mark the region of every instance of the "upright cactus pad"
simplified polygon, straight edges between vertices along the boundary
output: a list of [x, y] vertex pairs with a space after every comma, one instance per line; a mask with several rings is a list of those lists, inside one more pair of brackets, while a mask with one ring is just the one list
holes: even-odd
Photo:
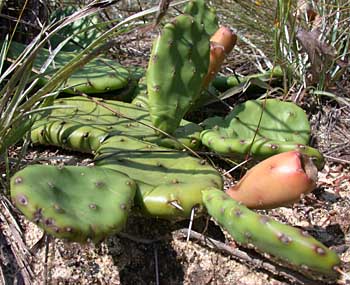
[[259, 251], [268, 253], [281, 260], [288, 263], [295, 269], [299, 270], [305, 274], [314, 276], [318, 278], [323, 277], [333, 278], [337, 276], [336, 267], [340, 265], [340, 260], [336, 253], [330, 250], [307, 233], [299, 229], [275, 221], [265, 216], [260, 216], [234, 200], [222, 191], [215, 189], [211, 189], [203, 192], [203, 202], [209, 213], [217, 222], [227, 230], [238, 243], [243, 244], [253, 244]]
[[215, 9], [211, 7], [208, 7], [205, 0], [192, 0], [186, 5], [184, 10], [184, 14], [188, 14], [194, 18], [196, 22], [204, 26], [204, 29], [207, 34], [210, 35], [214, 34], [215, 32], [219, 27], [218, 22], [218, 18]]
[[155, 217], [175, 219], [177, 217], [182, 217], [189, 218], [192, 207], [202, 205], [201, 191], [208, 188], [213, 187], [222, 188], [222, 179], [220, 174], [212, 167], [204, 161], [193, 157], [183, 152], [175, 151], [157, 146], [153, 144], [136, 140], [128, 136], [115, 136], [106, 140], [97, 151], [95, 162], [97, 166], [115, 169], [124, 173], [137, 181], [139, 187], [136, 197], [136, 204], [140, 206], [143, 212]]
[[154, 42], [147, 72], [147, 85], [149, 100], [149, 109], [152, 122], [158, 128], [168, 133], [173, 133], [179, 125], [181, 120], [200, 94], [203, 79], [208, 70], [209, 62], [209, 36], [204, 30], [203, 26], [198, 24], [190, 15], [180, 15], [172, 22], [165, 25], [162, 32]]
[[228, 155], [234, 155], [243, 156], [250, 152], [251, 155], [258, 158], [265, 158], [272, 155], [292, 150], [296, 150], [309, 156], [314, 158], [319, 169], [323, 166], [323, 158], [319, 151], [311, 147], [307, 146], [310, 136], [310, 126], [305, 112], [299, 107], [293, 103], [289, 102], [283, 102], [276, 99], [266, 99], [266, 105], [264, 100], [251, 100], [237, 106], [224, 118], [216, 117], [206, 119], [202, 124], [205, 129], [201, 134], [201, 139], [203, 144], [215, 152]]
[[[62, 88], [66, 88], [65, 92], [74, 94], [76, 92], [69, 87], [73, 87], [78, 91], [90, 94], [104, 93], [107, 92], [120, 89], [126, 86], [129, 82], [130, 78], [129, 71], [116, 62], [116, 61], [101, 57], [97, 57], [71, 75], [63, 84]], [[67, 64], [68, 62], [76, 57], [76, 53], [72, 52], [66, 52], [60, 51], [55, 57], [53, 62], [48, 67], [46, 71], [47, 74], [51, 75], [60, 68]], [[34, 62], [33, 68], [39, 71], [50, 55], [49, 51], [43, 48], [38, 54]], [[26, 47], [20, 43], [12, 42], [10, 48], [8, 56], [11, 58], [17, 58], [24, 49]], [[43, 85], [49, 80], [45, 77], [42, 77], [38, 84]]]
[[94, 167], [81, 167], [73, 166], [59, 167], [39, 165], [29, 166], [15, 174], [11, 181], [11, 196], [14, 203], [23, 213], [26, 217], [40, 226], [47, 232], [57, 237], [79, 242], [93, 241], [98, 242], [110, 234], [120, 231], [126, 221], [130, 207], [132, 206], [136, 188], [135, 182], [126, 175], [114, 170]]
[[[100, 100], [100, 105], [86, 98], [80, 97], [73, 97], [69, 98], [56, 100], [54, 104], [58, 108], [52, 111], [49, 117], [35, 123], [31, 133], [31, 140], [35, 143], [54, 145], [69, 149], [85, 152], [93, 152], [97, 150], [101, 144], [107, 137], [124, 134], [132, 137], [138, 139], [156, 143], [168, 147], [183, 148], [182, 143], [191, 148], [197, 148], [200, 144], [199, 134], [202, 128], [197, 125], [183, 120], [180, 127], [175, 131], [174, 135], [181, 143], [165, 137], [161, 138], [157, 135], [155, 130], [147, 126], [152, 126], [147, 110], [138, 107], [132, 104], [114, 101]], [[135, 119], [134, 120], [123, 118], [122, 115]]]

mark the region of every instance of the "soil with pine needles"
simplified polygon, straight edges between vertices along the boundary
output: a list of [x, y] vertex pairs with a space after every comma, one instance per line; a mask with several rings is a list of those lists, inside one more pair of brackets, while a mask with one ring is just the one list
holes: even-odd
[[[276, 263], [267, 256], [258, 254], [253, 250], [239, 246], [211, 220], [204, 217], [195, 220], [190, 240], [186, 242], [188, 221], [174, 222], [131, 216], [123, 233], [110, 237], [100, 244], [95, 245], [91, 244], [81, 245], [43, 236], [42, 230], [27, 220], [6, 201], [2, 198], [0, 222], [0, 283], [11, 284], [180, 284], [249, 284], [253, 285], [302, 284], [322, 284], [307, 279], [299, 274]], [[350, 224], [350, 120], [350, 107], [336, 103], [327, 98], [316, 98], [305, 96], [296, 102], [308, 112], [312, 127], [312, 145], [319, 148], [326, 156], [326, 165], [319, 175], [318, 187], [314, 192], [306, 196], [298, 203], [289, 208], [280, 208], [262, 212], [282, 222], [302, 228], [338, 253], [343, 263], [342, 269], [344, 273], [340, 277], [339, 284], [349, 284], [350, 264], [349, 234]], [[19, 167], [34, 163], [76, 165], [87, 165], [92, 163], [91, 156], [50, 147], [30, 147]], [[149, 42], [136, 33], [129, 36], [122, 46], [118, 48], [118, 56], [125, 65], [134, 64], [146, 66], [149, 53]], [[242, 73], [250, 73], [252, 68], [249, 64], [238, 61], [233, 53], [225, 65]], [[340, 97], [350, 93], [348, 73], [337, 85], [333, 91]], [[225, 177], [227, 186], [236, 182], [239, 174], [233, 173], [232, 177]], [[11, 159], [17, 158], [21, 150], [18, 146], [10, 151]], [[247, 97], [243, 96], [228, 100], [231, 106]], [[208, 107], [211, 111], [223, 107], [217, 104]], [[0, 165], [1, 173], [5, 173], [4, 165]], [[223, 165], [221, 171], [229, 169], [227, 165]]]

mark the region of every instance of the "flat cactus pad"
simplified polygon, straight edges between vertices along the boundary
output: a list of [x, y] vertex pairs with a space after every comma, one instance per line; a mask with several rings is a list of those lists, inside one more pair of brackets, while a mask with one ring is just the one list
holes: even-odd
[[[69, 149], [85, 152], [92, 152], [96, 151], [103, 141], [108, 137], [119, 135], [126, 135], [141, 140], [152, 142], [166, 147], [183, 148], [183, 144], [194, 149], [200, 146], [200, 140], [199, 135], [202, 128], [196, 124], [183, 120], [180, 127], [175, 131], [174, 135], [180, 142], [180, 143], [170, 138], [158, 136], [155, 130], [151, 128], [152, 124], [148, 112], [144, 109], [131, 104], [116, 101], [100, 100], [101, 105], [86, 98], [80, 97], [73, 97], [69, 98], [56, 100], [54, 104], [57, 108], [49, 116], [43, 120], [37, 121], [32, 129], [31, 136], [31, 140], [35, 143], [54, 145]], [[133, 119], [124, 118], [123, 115]]]
[[136, 187], [136, 183], [126, 175], [114, 170], [104, 168], [69, 166], [61, 167], [37, 165], [26, 167], [13, 176], [11, 182], [11, 197], [17, 208], [21, 210], [26, 217], [40, 226], [47, 232], [57, 237], [79, 242], [86, 242], [90, 240], [97, 242], [111, 234], [120, 231], [126, 222], [129, 210], [133, 203]]
[[335, 278], [338, 274], [335, 268], [340, 265], [340, 260], [336, 253], [329, 249], [306, 232], [282, 223], [276, 221], [266, 216], [262, 216], [250, 210], [236, 201], [220, 190], [214, 189], [210, 189], [203, 192], [203, 202], [209, 213], [217, 222], [231, 234], [235, 241], [241, 244], [253, 244], [258, 251], [268, 253], [281, 260], [288, 263], [294, 268], [302, 272], [307, 275], [311, 275], [317, 278], [323, 277], [330, 278]]
[[95, 162], [97, 166], [115, 169], [126, 174], [137, 182], [139, 187], [137, 192], [135, 201], [142, 211], [150, 216], [157, 217], [174, 219], [178, 217], [183, 217], [188, 218], [193, 207], [197, 206], [202, 209], [202, 190], [212, 187], [222, 188], [222, 179], [220, 173], [206, 162], [197, 158], [192, 157], [186, 153], [160, 147], [154, 144], [140, 141], [127, 136], [115, 136], [106, 140], [97, 151]]
[[[116, 61], [101, 57], [97, 57], [75, 72], [65, 81], [61, 87], [63, 88], [65, 92], [74, 94], [76, 90], [84, 93], [91, 94], [103, 93], [124, 88], [129, 83], [130, 77], [129, 71], [116, 62]], [[53, 62], [48, 67], [45, 72], [47, 75], [51, 75], [56, 71], [68, 63], [76, 57], [77, 53], [60, 51], [55, 57]], [[33, 68], [38, 72], [51, 55], [47, 49], [42, 48], [38, 53], [33, 65]], [[18, 57], [24, 49], [24, 45], [16, 42], [12, 42], [9, 51], [8, 56], [14, 59]], [[38, 84], [43, 85], [49, 80], [47, 77], [40, 77]]]
[[283, 102], [276, 99], [267, 99], [266, 101], [262, 100], [251, 100], [237, 106], [224, 118], [220, 117], [214, 117], [206, 119], [202, 124], [205, 129], [201, 134], [202, 143], [210, 149], [218, 153], [222, 154], [243, 156], [249, 153], [254, 157], [263, 158], [286, 151], [297, 150], [311, 157], [315, 158], [318, 167], [322, 167], [323, 163], [323, 158], [319, 151], [311, 147], [307, 146], [310, 136], [310, 125], [304, 110], [299, 107], [295, 104], [290, 102]]

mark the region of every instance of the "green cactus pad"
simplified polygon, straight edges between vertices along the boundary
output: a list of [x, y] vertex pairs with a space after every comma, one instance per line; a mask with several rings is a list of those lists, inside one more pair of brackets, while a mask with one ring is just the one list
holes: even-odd
[[[173, 135], [182, 143], [179, 143], [167, 137], [162, 138], [157, 135], [155, 130], [144, 125], [152, 126], [147, 110], [138, 107], [132, 104], [117, 101], [101, 100], [99, 101], [102, 106], [84, 97], [73, 97], [69, 98], [55, 100], [54, 105], [57, 109], [53, 110], [49, 117], [36, 122], [32, 129], [31, 136], [32, 143], [39, 144], [56, 145], [64, 148], [86, 152], [92, 152], [96, 151], [103, 141], [108, 137], [123, 134], [134, 138], [151, 142], [168, 147], [183, 149], [183, 144], [194, 149], [200, 146], [199, 134], [202, 128], [197, 125], [183, 120], [180, 126]], [[119, 113], [134, 119], [135, 120], [131, 120], [118, 116]], [[71, 108], [63, 108], [63, 106], [69, 107]], [[115, 115], [112, 110], [117, 112]]]
[[293, 103], [289, 102], [284, 102], [274, 99], [266, 99], [266, 106], [263, 100], [251, 100], [237, 106], [224, 118], [220, 117], [214, 117], [206, 119], [202, 124], [205, 129], [201, 134], [202, 143], [210, 149], [218, 153], [228, 155], [234, 155], [243, 157], [250, 152], [253, 157], [260, 158], [265, 158], [283, 152], [293, 150], [297, 150], [314, 158], [319, 169], [324, 165], [323, 157], [318, 150], [307, 146], [310, 136], [310, 126], [305, 112], [299, 107]]
[[[201, 91], [201, 94], [193, 104], [189, 110], [189, 112], [191, 112], [210, 103], [218, 101], [219, 93], [212, 85], [209, 85], [208, 89], [204, 90]], [[142, 78], [141, 78], [137, 87], [135, 91], [133, 101], [132, 99], [132, 104], [134, 104], [139, 107], [146, 109], [148, 109], [148, 95], [147, 91], [146, 78], [144, 77]]]
[[197, 23], [202, 24], [203, 24], [205, 30], [208, 35], [210, 35], [214, 34], [219, 27], [218, 22], [218, 18], [216, 12], [214, 8], [209, 8], [207, 5], [205, 0], [192, 0], [186, 5], [184, 10], [184, 14], [188, 14], [194, 18]]
[[126, 175], [114, 170], [102, 168], [70, 166], [62, 167], [36, 165], [29, 166], [15, 174], [11, 181], [11, 194], [12, 200], [18, 209], [29, 219], [36, 223], [47, 232], [57, 237], [79, 242], [85, 242], [89, 240], [97, 242], [103, 239], [108, 235], [120, 231], [126, 222], [129, 210], [132, 205], [136, 189], [136, 183]]
[[[50, 42], [53, 47], [58, 46], [62, 41], [66, 39], [67, 35], [74, 35], [71, 41], [66, 44], [61, 50], [68, 51], [79, 51], [86, 47], [102, 34], [102, 29], [95, 26], [99, 23], [99, 18], [96, 13], [92, 15], [82, 18], [81, 18], [66, 26], [56, 33], [50, 38]], [[65, 7], [59, 8], [53, 12], [50, 16], [50, 22], [55, 22], [73, 14], [75, 12], [79, 10], [79, 8], [74, 6], [67, 6]]]
[[330, 250], [307, 233], [299, 229], [275, 221], [265, 216], [261, 216], [235, 201], [222, 191], [215, 189], [211, 189], [203, 192], [203, 202], [209, 213], [217, 222], [227, 230], [238, 243], [243, 244], [251, 244], [255, 246], [258, 251], [265, 252], [289, 264], [294, 268], [306, 274], [319, 277], [323, 276], [334, 279], [337, 275], [335, 268], [340, 265], [340, 260], [336, 253]]
[[[73, 87], [78, 91], [89, 94], [103, 93], [124, 88], [129, 82], [130, 78], [129, 71], [115, 61], [101, 57], [97, 57], [75, 72], [65, 81], [61, 87], [64, 88], [64, 92], [73, 94], [76, 92], [68, 87]], [[60, 51], [55, 57], [54, 62], [49, 65], [45, 73], [52, 74], [60, 68], [76, 57], [76, 53], [72, 52], [66, 52]], [[41, 49], [36, 58], [32, 67], [38, 71], [49, 57], [50, 55], [49, 51], [45, 49]], [[8, 55], [11, 58], [17, 58], [26, 46], [12, 41]], [[41, 80], [37, 83], [40, 85], [44, 85], [49, 80], [45, 77], [41, 77]]]
[[261, 90], [259, 86], [254, 84], [254, 81], [257, 80], [261, 82], [268, 82], [267, 86], [274, 84], [281, 81], [283, 77], [283, 72], [280, 66], [275, 66], [274, 68], [266, 71], [262, 73], [247, 75], [243, 77], [231, 76], [217, 76], [212, 82], [213, 86], [221, 92], [224, 92], [231, 88], [237, 87], [240, 85], [245, 85], [249, 82], [253, 82], [248, 87], [247, 91], [252, 92]]
[[131, 103], [141, 108], [148, 109], [148, 100], [147, 87], [146, 78], [145, 76], [140, 79], [137, 87], [134, 93], [134, 97]]
[[[174, 219], [176, 217], [189, 217], [192, 207], [198, 205], [200, 209], [202, 204], [201, 197], [201, 191], [210, 187], [222, 188], [222, 179], [220, 174], [213, 168], [204, 161], [190, 156], [186, 153], [163, 148], [153, 144], [136, 140], [127, 136], [116, 136], [106, 140], [98, 150], [95, 163], [99, 166], [118, 170], [126, 174], [137, 181], [139, 188], [136, 197], [136, 204], [141, 207], [143, 212], [152, 216], [157, 217]], [[182, 209], [175, 206], [179, 205]]]
[[202, 25], [199, 25], [190, 15], [180, 15], [171, 23], [166, 24], [158, 37], [154, 43], [147, 72], [147, 87], [149, 99], [149, 110], [153, 124], [158, 128], [168, 133], [173, 133], [177, 128], [181, 120], [199, 96], [202, 86], [202, 81], [208, 70], [209, 62], [209, 38]]

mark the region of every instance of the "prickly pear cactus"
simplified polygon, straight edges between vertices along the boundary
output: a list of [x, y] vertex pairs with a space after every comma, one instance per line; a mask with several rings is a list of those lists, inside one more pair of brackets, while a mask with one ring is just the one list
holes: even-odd
[[186, 5], [184, 10], [184, 14], [187, 14], [193, 17], [197, 23], [202, 24], [204, 27], [205, 32], [209, 35], [211, 35], [219, 28], [218, 21], [218, 16], [217, 18], [216, 10], [212, 7], [208, 7], [205, 0], [192, 0]]
[[197, 206], [201, 209], [202, 201], [201, 191], [210, 187], [222, 188], [222, 179], [220, 174], [212, 167], [205, 162], [197, 158], [190, 156], [186, 153], [163, 148], [153, 144], [136, 140], [128, 136], [115, 136], [106, 140], [97, 151], [94, 163], [98, 166], [115, 169], [126, 174], [137, 181], [139, 187], [136, 196], [136, 203], [141, 209], [143, 213], [156, 217], [175, 219], [177, 217], [183, 217], [188, 218], [193, 207]]
[[224, 118], [220, 117], [214, 117], [206, 119], [202, 124], [205, 129], [201, 134], [202, 143], [210, 149], [221, 154], [243, 156], [249, 153], [253, 156], [259, 158], [265, 158], [272, 155], [292, 150], [296, 150], [309, 156], [314, 158], [318, 167], [322, 168], [324, 162], [322, 156], [318, 150], [307, 146], [310, 136], [310, 126], [305, 112], [299, 107], [293, 103], [289, 102], [283, 102], [276, 99], [266, 99], [266, 105], [264, 100], [251, 100], [237, 106]]
[[85, 242], [89, 240], [96, 242], [100, 241], [108, 235], [120, 231], [126, 222], [129, 210], [132, 205], [136, 189], [136, 183], [126, 175], [114, 170], [92, 167], [85, 167], [71, 166], [59, 167], [39, 165], [29, 166], [15, 174], [11, 181], [11, 195], [13, 203], [20, 209], [25, 216], [40, 226], [47, 232], [57, 237], [79, 242]]
[[274, 84], [281, 81], [283, 77], [283, 72], [280, 66], [276, 66], [271, 69], [266, 71], [266, 72], [248, 75], [243, 77], [231, 76], [217, 76], [212, 82], [213, 86], [221, 92], [224, 92], [231, 88], [239, 87], [237, 86], [242, 85], [247, 85], [248, 82], [251, 82], [253, 84], [248, 85], [247, 87], [250, 92], [261, 90], [259, 86], [253, 83], [256, 79], [261, 82], [268, 82], [270, 86], [270, 84]]
[[147, 88], [146, 77], [142, 77], [139, 81], [135, 91], [134, 93], [134, 97], [131, 103], [141, 108], [148, 109], [148, 99]]
[[[77, 20], [63, 28], [59, 32], [54, 34], [50, 39], [50, 44], [54, 47], [58, 46], [68, 35], [74, 35], [71, 41], [66, 44], [61, 50], [68, 51], [79, 51], [87, 46], [91, 43], [103, 33], [102, 27], [96, 27], [99, 21], [99, 17], [95, 14]], [[79, 8], [74, 6], [67, 6], [56, 9], [50, 16], [50, 22], [56, 22], [63, 19], [63, 18], [71, 15], [75, 12], [79, 10]]]
[[[97, 57], [71, 75], [64, 83], [61, 87], [64, 88], [64, 92], [73, 94], [76, 92], [69, 87], [74, 87], [75, 90], [89, 94], [103, 93], [124, 88], [129, 83], [130, 77], [129, 71], [115, 61], [105, 58]], [[52, 74], [60, 68], [67, 64], [68, 62], [76, 57], [76, 53], [72, 52], [66, 52], [60, 51], [55, 57], [54, 61], [49, 65], [45, 73]], [[34, 62], [33, 68], [39, 71], [43, 65], [48, 59], [50, 55], [49, 51], [43, 48], [38, 54]], [[24, 49], [26, 47], [20, 43], [12, 42], [10, 46], [10, 49], [8, 54], [9, 58], [17, 58]], [[42, 77], [38, 84], [43, 86], [49, 79]]]
[[215, 189], [203, 191], [203, 202], [209, 213], [215, 220], [231, 234], [235, 241], [241, 244], [253, 244], [259, 251], [271, 254], [281, 260], [288, 263], [297, 270], [301, 271], [305, 274], [314, 276], [318, 278], [322, 276], [333, 278], [337, 276], [336, 267], [340, 265], [340, 260], [336, 253], [330, 250], [307, 233], [303, 231], [273, 220], [268, 217], [259, 215], [232, 199], [222, 191]]
[[209, 36], [204, 30], [203, 26], [198, 24], [193, 17], [186, 15], [180, 15], [172, 22], [165, 25], [161, 33], [154, 42], [147, 72], [147, 87], [149, 99], [149, 109], [152, 122], [154, 126], [168, 133], [173, 133], [177, 128], [181, 120], [200, 94], [203, 79], [208, 70], [209, 62]]
[[[161, 138], [157, 135], [155, 130], [148, 126], [152, 126], [147, 110], [143, 109], [131, 104], [116, 101], [100, 100], [100, 105], [86, 98], [80, 97], [73, 97], [69, 98], [55, 100], [54, 104], [57, 108], [45, 119], [36, 122], [31, 131], [31, 139], [34, 144], [43, 144], [60, 146], [67, 149], [77, 150], [83, 152], [93, 152], [97, 150], [101, 144], [107, 137], [125, 134], [130, 137], [155, 143], [168, 147], [183, 149], [183, 144], [194, 149], [200, 146], [199, 134], [202, 128], [197, 125], [183, 120], [180, 127], [175, 131], [174, 135], [180, 142], [180, 143], [169, 138]], [[122, 115], [124, 115], [135, 120], [123, 118]]]

